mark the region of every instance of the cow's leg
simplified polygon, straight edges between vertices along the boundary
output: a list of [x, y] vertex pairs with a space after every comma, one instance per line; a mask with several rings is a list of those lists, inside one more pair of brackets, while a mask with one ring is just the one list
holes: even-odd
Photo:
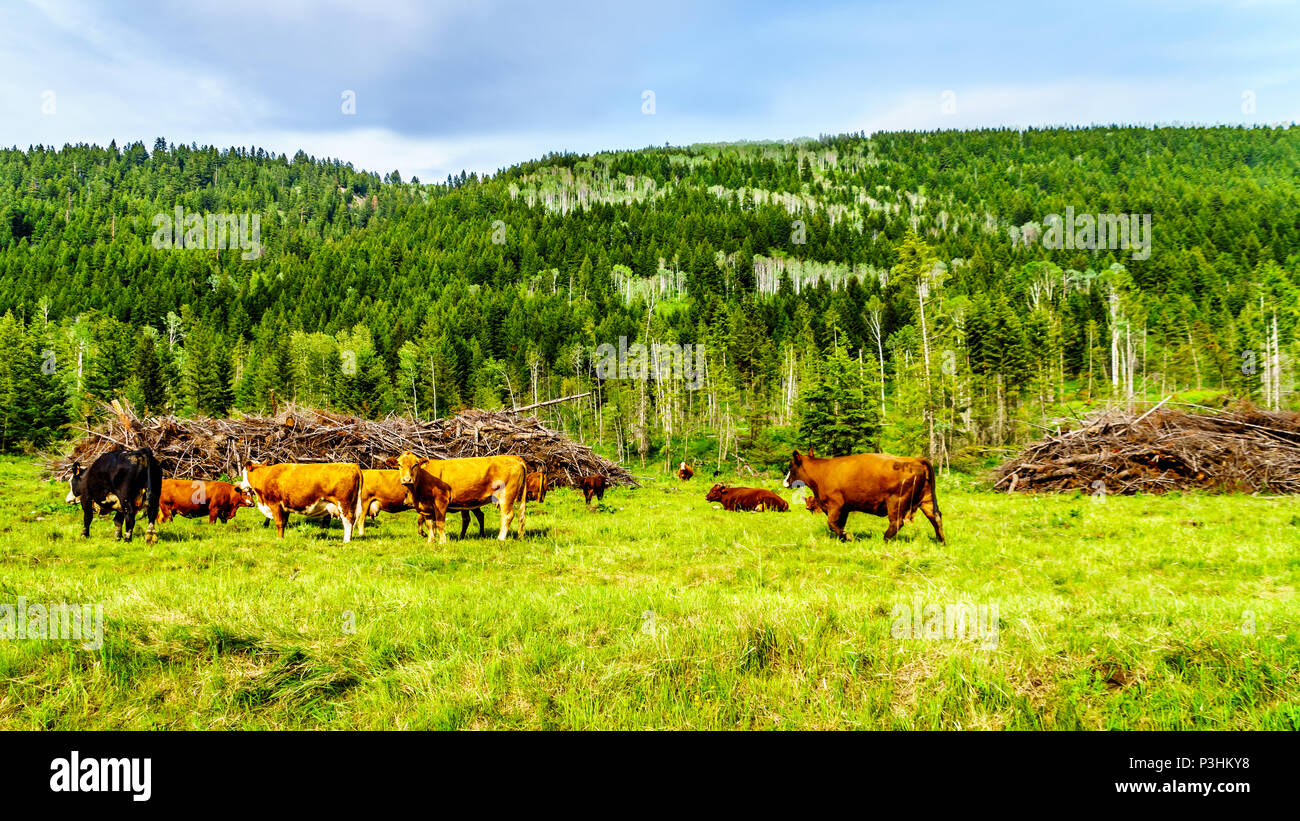
[[[344, 522], [345, 536], [345, 542], [350, 540], [350, 532], [354, 526], [359, 537], [364, 535], [364, 529], [370, 502], [369, 500], [361, 499], [358, 504], [354, 505], [352, 511], [346, 511], [341, 503], [341, 518]], [[350, 522], [347, 517], [351, 513], [354, 517], [354, 521]]]
[[426, 526], [428, 519], [425, 514], [425, 513], [417, 511], [417, 534], [422, 538], [426, 538]]
[[888, 501], [887, 508], [888, 527], [884, 535], [884, 540], [888, 541], [894, 538], [904, 522], [906, 511], [904, 507], [904, 501], [895, 498]]
[[828, 502], [826, 506], [828, 526], [832, 531], [842, 542], [848, 538], [844, 528], [847, 521], [848, 512], [840, 504], [833, 502]]
[[469, 525], [469, 512], [466, 510], [462, 510], [461, 513], [462, 523], [462, 527], [460, 535], [461, 540], [465, 538]]
[[271, 506], [272, 518], [276, 528], [278, 538], [284, 538], [288, 514], [282, 505], [277, 504]]
[[503, 496], [498, 506], [501, 522], [499, 533], [497, 539], [503, 541], [507, 539], [510, 524], [513, 520], [515, 515], [514, 504]]
[[83, 528], [82, 532], [83, 538], [89, 538], [89, 532], [90, 524], [94, 517], [94, 502], [90, 499], [89, 492], [82, 498], [83, 516]]
[[920, 507], [921, 511], [930, 521], [934, 529], [937, 540], [941, 543], [945, 543], [945, 539], [942, 524], [942, 518], [932, 493], [922, 500]]
[[114, 514], [114, 521], [116, 534], [115, 539], [119, 541], [123, 539], [123, 533], [124, 513], [121, 507], [118, 507]]
[[517, 537], [522, 540], [524, 532], [526, 519], [526, 503], [527, 501], [526, 494], [521, 492], [517, 498], [519, 507], [518, 512], [518, 520]]

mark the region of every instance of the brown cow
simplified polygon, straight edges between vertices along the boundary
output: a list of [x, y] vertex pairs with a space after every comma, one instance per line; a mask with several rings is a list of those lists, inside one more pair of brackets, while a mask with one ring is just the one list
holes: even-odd
[[678, 478], [682, 481], [688, 481], [693, 477], [694, 472], [688, 464], [684, 461], [680, 463], [677, 473]]
[[361, 536], [364, 528], [364, 511], [362, 507], [364, 480], [360, 467], [353, 463], [326, 463], [265, 465], [249, 462], [244, 467], [241, 489], [276, 526], [278, 537], [283, 538], [289, 512], [294, 512], [310, 517], [333, 516], [342, 520], [345, 542], [350, 542], [353, 526]]
[[777, 494], [765, 489], [740, 487], [732, 488], [717, 482], [706, 495], [706, 500], [713, 502], [720, 502], [727, 511], [757, 511], [761, 512], [771, 510], [782, 512], [788, 511], [788, 503]]
[[210, 525], [218, 520], [224, 523], [234, 518], [240, 507], [253, 507], [253, 501], [244, 495], [240, 489], [229, 483], [221, 481], [163, 479], [159, 508], [160, 522], [170, 522], [176, 513], [188, 518], [207, 516]]
[[606, 476], [597, 474], [580, 477], [578, 487], [584, 495], [585, 502], [589, 508], [591, 505], [591, 499], [594, 494], [598, 501], [603, 501], [603, 495], [608, 486]]
[[888, 517], [889, 526], [883, 538], [892, 539], [904, 523], [911, 520], [918, 508], [931, 520], [938, 542], [944, 542], [941, 513], [937, 504], [934, 468], [928, 459], [897, 457], [882, 454], [860, 454], [842, 457], [816, 458], [811, 451], [805, 456], [795, 450], [783, 485], [788, 488], [804, 485], [811, 489], [814, 499], [805, 503], [809, 510], [819, 509], [826, 512], [829, 528], [842, 540], [849, 538], [844, 529], [849, 512], [861, 512]]
[[399, 471], [394, 469], [362, 469], [364, 484], [362, 507], [365, 516], [377, 518], [379, 512], [396, 513], [410, 510], [415, 507], [409, 488], [402, 484]]
[[540, 471], [527, 474], [526, 479], [526, 497], [527, 501], [531, 501], [544, 502], [547, 489], [547, 478], [544, 471]]
[[453, 494], [452, 488], [433, 472], [418, 468], [418, 458], [411, 454], [404, 454], [398, 459], [399, 467], [396, 471], [403, 486], [409, 493], [408, 499], [417, 512], [417, 532], [422, 538], [426, 536], [426, 522], [434, 523], [427, 533], [427, 542], [432, 544], [436, 533], [439, 543], [446, 543], [445, 520], [448, 507]]
[[[473, 511], [478, 519], [482, 530], [482, 507], [491, 504], [499, 505], [502, 521], [498, 539], [505, 540], [517, 509], [518, 517], [517, 537], [522, 538], [526, 519], [525, 480], [527, 472], [525, 463], [519, 457], [509, 455], [452, 459], [423, 459], [410, 452], [405, 452], [397, 459], [402, 482], [409, 486], [415, 483], [418, 472], [423, 471], [431, 474], [450, 487], [450, 496], [446, 511], [462, 511], [462, 539], [468, 524], [468, 512]], [[445, 531], [440, 536], [440, 541], [445, 541]]]

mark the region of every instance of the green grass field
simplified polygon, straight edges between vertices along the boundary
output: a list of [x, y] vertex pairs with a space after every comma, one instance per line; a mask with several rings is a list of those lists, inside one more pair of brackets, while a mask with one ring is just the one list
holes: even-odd
[[[939, 546], [921, 515], [886, 545], [883, 519], [854, 514], [848, 523], [858, 542], [833, 541], [822, 517], [794, 507], [786, 514], [726, 513], [703, 501], [708, 479], [683, 485], [666, 477], [639, 489], [614, 489], [599, 512], [585, 511], [580, 494], [562, 489], [530, 507], [525, 541], [470, 537], [431, 547], [415, 537], [414, 513], [388, 517], [346, 546], [337, 523], [327, 529], [296, 517], [283, 542], [248, 508], [227, 526], [180, 520], [161, 526], [158, 544], [114, 542], [111, 518], [96, 519], [89, 541], [79, 537], [80, 510], [64, 504], [65, 484], [45, 480], [30, 460], [0, 460], [0, 602], [102, 603], [105, 625], [103, 648], [88, 651], [72, 641], [0, 640], [0, 727], [11, 729], [515, 728], [1210, 729], [1300, 729], [1300, 642], [1295, 590], [1300, 574], [1300, 500], [1194, 495], [1125, 498], [1013, 497], [971, 489], [968, 477], [940, 477], [940, 498], [949, 542]], [[998, 639], [893, 637], [894, 607], [923, 605], [997, 605]]]

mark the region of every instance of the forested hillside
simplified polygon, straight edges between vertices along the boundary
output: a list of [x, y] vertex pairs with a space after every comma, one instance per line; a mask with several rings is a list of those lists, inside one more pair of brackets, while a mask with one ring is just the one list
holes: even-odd
[[[1097, 128], [845, 135], [793, 142], [666, 147], [588, 156], [553, 155], [482, 178], [466, 174], [435, 184], [361, 172], [339, 161], [168, 143], [0, 150], [0, 315], [0, 448], [47, 447], [109, 397], [128, 397], [140, 411], [215, 414], [268, 409], [272, 399], [366, 414], [446, 415], [466, 406], [511, 407], [592, 391], [591, 396], [538, 411], [584, 440], [614, 445], [623, 458], [670, 458], [709, 435], [723, 452], [768, 462], [792, 440], [839, 452], [870, 446], [943, 457], [1024, 439], [1071, 404], [1214, 387], [1274, 408], [1292, 403], [1300, 301], [1300, 130], [1289, 128]], [[600, 379], [596, 348], [633, 342], [704, 345], [704, 379]], [[1151, 252], [1046, 248], [1049, 214], [1151, 215]], [[158, 220], [179, 213], [257, 215], [261, 253], [158, 246]]]

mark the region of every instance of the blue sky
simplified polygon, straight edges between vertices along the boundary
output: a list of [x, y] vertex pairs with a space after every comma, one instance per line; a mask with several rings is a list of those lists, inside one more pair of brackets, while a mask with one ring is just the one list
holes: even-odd
[[[714, 2], [419, 2], [403, 0], [221, 0], [217, 2], [6, 2], [0, 5], [0, 144], [7, 146], [143, 140], [258, 146], [291, 154], [299, 148], [383, 173], [395, 169], [431, 182], [463, 169], [488, 172], [553, 151], [588, 151], [722, 140], [785, 139], [848, 131], [1108, 123], [1274, 123], [1300, 120], [1300, 8], [1292, 2], [1198, 2], [976, 3]], [[343, 114], [343, 92], [355, 93], [355, 114]], [[654, 114], [643, 113], [645, 91], [654, 92]]]

